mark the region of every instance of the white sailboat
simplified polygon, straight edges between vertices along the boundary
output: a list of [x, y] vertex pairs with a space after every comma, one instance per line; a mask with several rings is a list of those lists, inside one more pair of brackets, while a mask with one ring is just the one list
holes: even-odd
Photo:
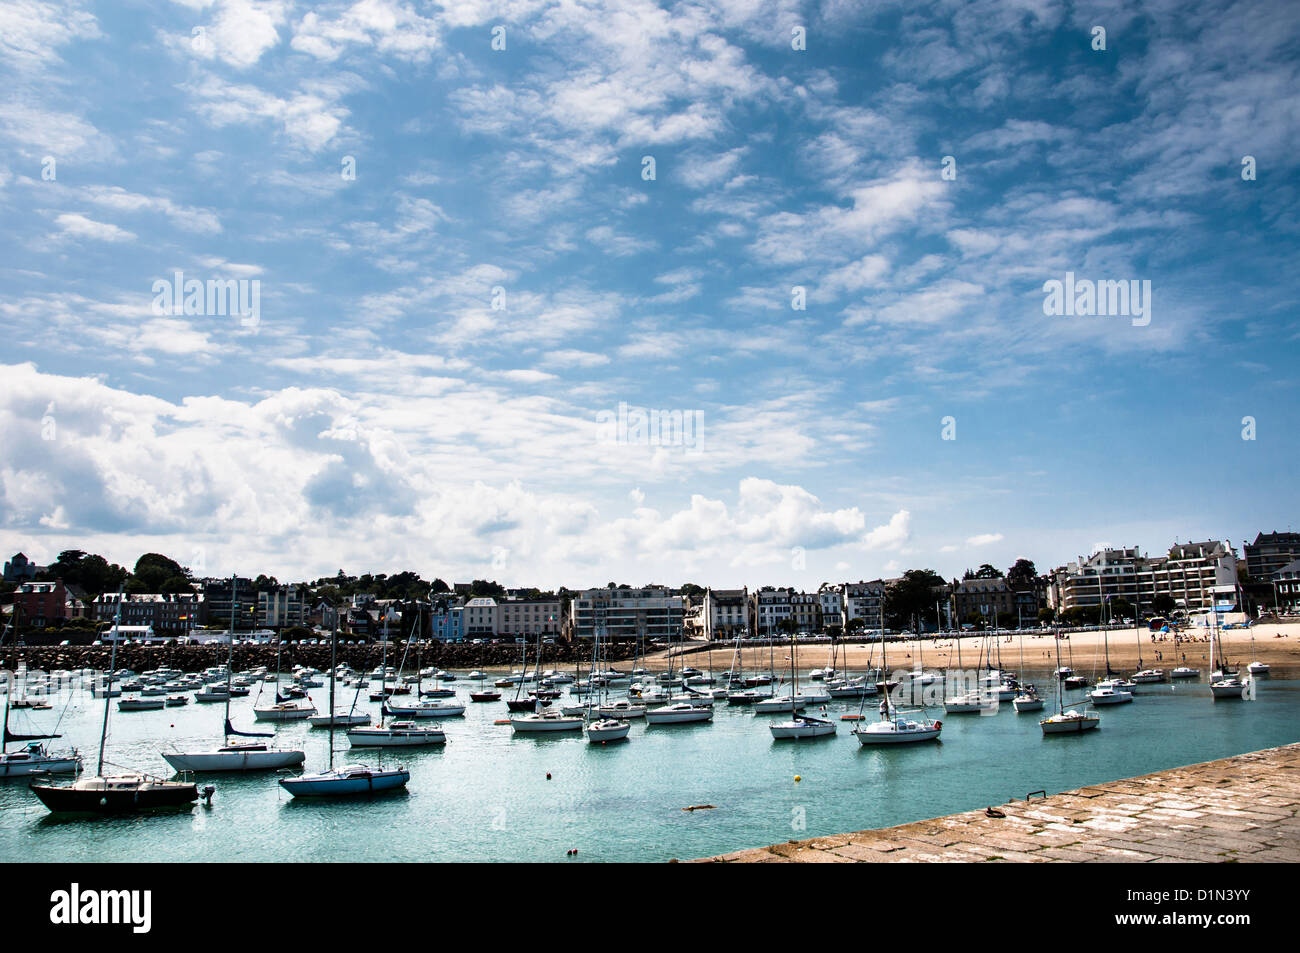
[[[403, 766], [393, 769], [373, 768], [363, 764], [349, 764], [338, 769], [334, 768], [333, 722], [330, 723], [329, 766], [326, 771], [292, 778], [280, 778], [279, 785], [294, 797], [328, 797], [376, 793], [405, 787], [410, 778], [409, 770]], [[337, 621], [331, 629], [331, 648], [332, 660], [329, 685], [329, 711], [335, 711], [335, 694], [337, 634]]]
[[[300, 749], [273, 748], [264, 742], [232, 742], [231, 737], [271, 738], [274, 734], [237, 731], [233, 726], [230, 717], [230, 692], [226, 690], [223, 745], [215, 750], [176, 752], [163, 752], [162, 756], [176, 772], [213, 772], [270, 770], [301, 765], [305, 759], [305, 753]], [[237, 579], [232, 579], [231, 624], [228, 634], [228, 655], [226, 667], [227, 690], [230, 686], [233, 657], [233, 625], [236, 608]]]
[[[111, 705], [110, 694], [105, 699], [96, 772], [94, 776], [80, 778], [67, 785], [32, 783], [30, 789], [50, 811], [55, 813], [86, 814], [122, 813], [165, 808], [189, 809], [200, 795], [195, 783], [161, 779], [137, 772], [125, 772], [115, 775], [104, 775], [104, 759]], [[124, 592], [119, 588], [114, 625], [114, 633], [119, 633]], [[109, 671], [115, 666], [118, 638], [113, 638]], [[209, 785], [204, 794], [211, 798], [212, 789]]]
[[[63, 737], [56, 733], [15, 733], [10, 731], [10, 711], [12, 703], [12, 691], [6, 691], [3, 732], [0, 736], [0, 778], [48, 774], [59, 774], [78, 773], [82, 768], [82, 759], [79, 753], [74, 749], [66, 753], [54, 754], [44, 742]], [[13, 751], [6, 750], [10, 742], [24, 743], [22, 747]]]
[[[587, 710], [585, 714], [587, 736], [589, 743], [606, 743], [612, 741], [628, 739], [631, 725], [628, 721], [613, 717], [602, 716], [594, 718], [592, 712], [592, 695], [587, 695]], [[600, 628], [594, 634], [591, 672], [588, 677], [594, 678], [596, 668], [600, 661]], [[607, 701], [607, 680], [602, 677], [601, 698], [602, 702]]]
[[[836, 735], [837, 725], [828, 719], [798, 714], [792, 711], [793, 716], [792, 720], [773, 723], [769, 726], [774, 739], [781, 740], [799, 740]], [[792, 699], [799, 699], [795, 641], [792, 631], [790, 645]]]
[[[938, 740], [942, 729], [942, 722], [921, 717], [906, 717], [893, 705], [888, 688], [880, 704], [880, 719], [852, 731], [861, 746], [905, 743]], [[887, 672], [887, 650], [882, 626], [882, 671]]]
[[[264, 706], [254, 705], [254, 716], [256, 721], [285, 722], [304, 720], [317, 713], [315, 707], [308, 702], [306, 706], [281, 695], [279, 691], [279, 678], [281, 666], [281, 641], [277, 637], [277, 660], [274, 680], [275, 688], [275, 704]], [[233, 609], [232, 611], [232, 634], [233, 632]], [[259, 698], [262, 690], [259, 686]]]
[[[391, 714], [396, 715], [399, 710], [389, 705], [386, 698], [381, 701], [381, 711], [379, 725], [375, 727], [365, 726], [352, 727], [347, 730], [347, 738], [351, 747], [415, 747], [439, 745], [446, 742], [445, 732], [438, 726], [418, 726], [414, 720], [408, 718], [385, 725], [385, 717]], [[383, 647], [381, 658], [381, 668], [386, 668], [386, 653], [388, 642], [388, 628], [393, 612], [392, 608], [385, 614]], [[417, 640], [418, 633], [413, 633], [408, 639], [398, 668], [399, 672], [404, 670], [411, 643]], [[401, 706], [401, 710], [417, 710], [423, 713], [430, 707], [440, 707], [433, 703], [417, 703], [412, 706]], [[455, 713], [463, 714], [464, 709], [461, 705]], [[419, 717], [437, 717], [423, 715]]]
[[[1094, 712], [1080, 711], [1075, 709], [1065, 710], [1063, 706], [1063, 679], [1057, 678], [1058, 713], [1040, 721], [1040, 727], [1044, 735], [1052, 734], [1079, 733], [1097, 728], [1101, 718]], [[1060, 662], [1060, 632], [1054, 638], [1059, 672]]]

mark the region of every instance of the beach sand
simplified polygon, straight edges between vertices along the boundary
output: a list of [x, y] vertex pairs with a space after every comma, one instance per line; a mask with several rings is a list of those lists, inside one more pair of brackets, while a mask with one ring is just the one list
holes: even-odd
[[[1107, 642], [1111, 669], [1128, 673], [1137, 672], [1140, 648], [1142, 667], [1170, 669], [1183, 665], [1201, 669], [1204, 676], [1210, 673], [1210, 643], [1204, 630], [1183, 630], [1176, 645], [1172, 633], [1153, 643], [1151, 631], [1130, 629], [1091, 631], [1067, 633], [1060, 645], [1061, 662], [1084, 676], [1100, 675], [1105, 672]], [[1229, 630], [1220, 634], [1229, 663], [1241, 667], [1257, 660], [1271, 664], [1273, 676], [1300, 677], [1300, 622], [1258, 624], [1248, 630]], [[1001, 668], [1016, 672], [1021, 666], [1021, 642], [1023, 637], [1023, 668], [1027, 670], [1054, 670], [1057, 665], [1052, 635], [1025, 634], [988, 637], [995, 667], [1001, 650]], [[888, 646], [889, 669], [914, 669], [918, 660], [927, 669], [958, 668], [957, 638], [947, 637], [932, 641], [927, 637], [920, 641], [891, 641]], [[735, 642], [714, 642], [710, 667], [708, 653], [689, 642], [684, 664], [720, 672], [731, 667]], [[750, 671], [768, 670], [772, 655], [778, 672], [789, 667], [790, 643], [775, 644], [770, 653], [767, 646], [743, 650], [743, 669]], [[879, 643], [840, 645], [838, 670], [859, 670], [881, 663], [881, 648]], [[828, 665], [830, 657], [830, 644], [797, 644], [796, 664], [802, 672]], [[961, 637], [961, 668], [975, 668], [987, 664], [980, 651], [985, 637], [970, 635]], [[666, 652], [648, 656], [645, 668], [658, 671], [667, 667]], [[674, 668], [683, 665], [674, 647]]]

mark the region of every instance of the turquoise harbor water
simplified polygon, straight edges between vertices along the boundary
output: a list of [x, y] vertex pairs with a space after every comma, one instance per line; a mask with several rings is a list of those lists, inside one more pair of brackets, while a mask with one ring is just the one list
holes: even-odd
[[[942, 743], [861, 749], [843, 721], [836, 737], [811, 741], [775, 742], [766, 725], [781, 716], [758, 716], [748, 709], [718, 704], [712, 724], [650, 727], [635, 722], [629, 742], [593, 747], [577, 732], [558, 737], [517, 736], [493, 720], [506, 717], [505, 703], [469, 704], [463, 681], [458, 691], [468, 705], [465, 717], [445, 720], [446, 747], [384, 755], [384, 764], [406, 763], [412, 775], [408, 793], [345, 801], [292, 801], [269, 774], [204, 776], [217, 790], [211, 805], [180, 814], [66, 820], [51, 818], [19, 778], [0, 782], [0, 854], [6, 861], [659, 861], [702, 856], [792, 839], [895, 824], [997, 803], [1041, 788], [1053, 792], [1300, 740], [1300, 682], [1263, 679], [1254, 702], [1214, 702], [1205, 683], [1148, 686], [1132, 704], [1102, 709], [1100, 730], [1085, 735], [1043, 738], [1036, 714], [1017, 715], [1008, 703], [996, 716], [945, 716]], [[154, 712], [118, 713], [114, 699], [109, 753], [115, 764], [168, 774], [160, 749], [212, 745], [220, 729], [222, 705], [196, 705]], [[66, 713], [59, 730], [83, 751], [92, 772], [102, 703], [87, 698]], [[325, 766], [328, 733], [303, 723], [280, 728], [279, 742], [306, 748], [308, 769]], [[61, 712], [24, 713], [13, 729], [52, 725]], [[336, 760], [376, 762], [376, 752], [350, 752], [340, 733]], [[250, 698], [231, 704], [236, 726], [253, 727]], [[827, 704], [830, 717], [857, 711], [857, 704]], [[311, 696], [324, 711], [328, 690], [314, 689]], [[1042, 687], [1050, 683], [1046, 672], [1027, 673]], [[683, 806], [712, 803], [716, 809], [683, 812]]]

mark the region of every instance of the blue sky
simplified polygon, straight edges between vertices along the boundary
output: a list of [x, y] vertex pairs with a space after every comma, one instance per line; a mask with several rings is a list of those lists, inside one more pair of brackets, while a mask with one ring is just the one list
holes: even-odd
[[[0, 217], [4, 225], [0, 415], [0, 537], [41, 560], [75, 544], [123, 561], [159, 549], [202, 571], [312, 576], [344, 567], [551, 586], [633, 581], [814, 585], [928, 566], [946, 574], [1028, 555], [1044, 570], [1106, 543], [1158, 550], [1187, 537], [1241, 539], [1295, 520], [1300, 7], [1290, 2], [615, 3], [185, 2], [80, 6], [19, 0], [0, 9]], [[1070, 272], [1084, 279], [1152, 282], [1150, 324], [1119, 316], [1045, 316], [1043, 285]], [[257, 323], [222, 314], [157, 314], [152, 287], [180, 270], [187, 278], [259, 281]], [[623, 405], [699, 415], [692, 447], [610, 439], [597, 422]]]

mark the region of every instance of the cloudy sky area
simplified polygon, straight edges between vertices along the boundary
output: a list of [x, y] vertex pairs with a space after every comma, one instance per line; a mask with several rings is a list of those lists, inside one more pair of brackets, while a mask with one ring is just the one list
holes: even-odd
[[[287, 580], [347, 569], [554, 586], [632, 582], [814, 585], [928, 566], [946, 574], [1027, 555], [1045, 569], [1106, 543], [1158, 550], [1181, 538], [1250, 538], [1296, 520], [1300, 83], [1300, 4], [1279, 2], [758, 2], [343, 2], [225, 0], [77, 5], [18, 0], [0, 5], [0, 209], [5, 248], [0, 263], [0, 548], [46, 560], [72, 545], [124, 562], [158, 549], [207, 574], [266, 572]], [[1150, 279], [1152, 319], [1044, 316], [1042, 283], [1070, 271], [1095, 279]], [[180, 270], [189, 278], [259, 280], [260, 318], [155, 313], [153, 285]], [[621, 405], [700, 413], [694, 448], [611, 441], [598, 422]], [[791, 49], [792, 27], [806, 27], [806, 51]], [[807, 310], [792, 309], [792, 287], [807, 288]], [[1093, 26], [1105, 26], [1107, 50], [1092, 50]], [[1257, 440], [1242, 440], [1242, 417], [1255, 417]], [[1245, 155], [1256, 157], [1257, 180], [1242, 180]], [[505, 27], [506, 50], [492, 50], [493, 27]]]

